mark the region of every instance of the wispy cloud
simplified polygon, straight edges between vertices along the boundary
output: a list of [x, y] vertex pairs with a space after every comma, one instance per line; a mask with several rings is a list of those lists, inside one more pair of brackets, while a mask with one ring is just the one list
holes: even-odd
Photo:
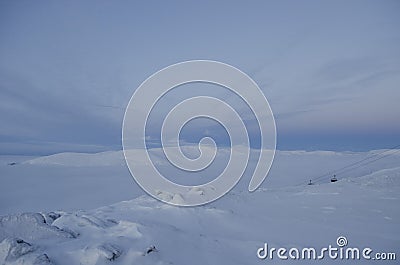
[[[156, 11], [151, 4], [129, 2], [116, 5], [110, 2], [92, 3], [27, 3], [5, 2], [0, 5], [0, 143], [10, 151], [13, 146], [22, 153], [24, 149], [53, 152], [73, 149], [80, 150], [119, 146], [121, 142], [121, 126], [125, 108], [135, 88], [154, 72], [176, 62], [195, 59], [211, 59], [229, 63], [248, 73], [260, 86], [268, 99], [277, 120], [278, 133], [294, 139], [299, 130], [311, 132], [317, 131], [322, 127], [331, 132], [335, 130], [348, 135], [379, 128], [381, 135], [400, 131], [399, 111], [400, 55], [398, 48], [400, 44], [398, 2], [382, 2], [320, 3], [316, 2], [288, 3], [283, 1], [278, 3], [265, 2], [229, 4], [218, 2], [187, 6], [173, 3], [160, 3]], [[157, 132], [168, 108], [189, 96], [211, 94], [227, 102], [238, 111], [251, 132], [257, 131], [254, 116], [238, 98], [226, 91], [193, 86], [189, 89], [167, 96], [149, 126], [149, 134], [154, 140], [159, 136]], [[181, 141], [194, 142], [204, 135], [214, 135], [218, 140], [226, 136], [216, 124], [197, 123], [197, 126], [188, 126]]]

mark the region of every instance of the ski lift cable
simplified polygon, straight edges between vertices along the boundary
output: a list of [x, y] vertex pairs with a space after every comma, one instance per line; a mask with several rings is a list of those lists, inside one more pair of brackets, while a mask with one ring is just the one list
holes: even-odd
[[92, 106], [95, 106], [93, 107], [102, 108], [106, 108], [119, 109], [123, 109], [121, 110], [125, 109], [125, 108], [118, 106], [110, 105], [106, 105], [96, 104]]
[[[366, 162], [354, 167], [347, 169], [348, 170], [335, 171], [336, 174], [342, 174], [356, 169], [367, 165], [375, 162], [382, 159], [395, 154], [399, 152], [400, 152], [400, 149], [398, 149], [393, 152], [377, 158], [373, 160], [369, 161]], [[314, 182], [318, 182], [322, 180], [322, 178], [318, 179], [320, 180], [314, 180]], [[330, 176], [325, 176], [328, 177]]]
[[382, 159], [395, 154], [399, 152], [400, 152], [400, 149], [398, 149], [398, 150], [375, 159], [371, 161], [369, 161], [358, 166], [359, 167], [352, 168], [348, 170], [341, 172], [342, 173], [350, 171], [354, 169], [362, 167], [375, 162]]
[[313, 180], [317, 180], [326, 176], [331, 176], [331, 175], [341, 171], [342, 170], [353, 166], [361, 163], [370, 159], [372, 159], [383, 154], [391, 151], [398, 147], [400, 147], [400, 145], [397, 145], [393, 147], [380, 152], [367, 157], [358, 161], [354, 162], [350, 164], [335, 170], [332, 170], [320, 176], [313, 179]]
[[[360, 160], [340, 168], [335, 170], [332, 170], [324, 174], [310, 180], [315, 182], [323, 178], [333, 176], [331, 175], [339, 172], [343, 173], [347, 171], [341, 171], [343, 170], [354, 166], [358, 164], [362, 163], [366, 161], [377, 157], [383, 154], [391, 151], [399, 147], [400, 147], [400, 144], [380, 152], [372, 155]], [[400, 149], [398, 150], [395, 151], [395, 152], [372, 161], [369, 161], [365, 164], [362, 165], [364, 165], [368, 164], [368, 162], [372, 162], [371, 163], [381, 159], [387, 156], [391, 155], [400, 151]], [[302, 181], [299, 185], [303, 184], [305, 182], [303, 181]]]
[[[351, 168], [347, 170], [339, 170], [334, 173], [338, 174], [341, 174], [354, 169], [356, 168], [360, 168], [361, 167], [369, 164], [384, 158], [388, 156], [392, 155], [398, 152], [400, 152], [400, 149], [396, 149], [398, 150], [394, 150], [394, 152], [390, 153], [387, 154], [379, 157], [375, 159], [370, 161], [366, 161], [366, 162], [359, 165], [357, 167]], [[392, 149], [391, 151], [393, 151]]]

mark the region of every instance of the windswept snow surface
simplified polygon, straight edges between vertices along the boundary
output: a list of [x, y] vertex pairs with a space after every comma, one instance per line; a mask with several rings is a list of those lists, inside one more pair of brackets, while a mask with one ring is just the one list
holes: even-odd
[[[246, 192], [249, 178], [244, 177], [239, 185], [221, 199], [201, 207], [174, 207], [157, 201], [142, 193], [127, 172], [120, 152], [110, 152], [98, 154], [60, 154], [48, 157], [20, 159], [5, 157], [1, 158], [0, 251], [0, 264], [211, 264], [311, 264], [316, 262], [308, 260], [280, 260], [275, 256], [273, 260], [259, 260], [256, 251], [266, 243], [271, 247], [300, 248], [313, 247], [318, 250], [329, 245], [336, 247], [336, 240], [340, 235], [347, 238], [349, 247], [370, 248], [377, 252], [393, 252], [399, 255], [400, 214], [399, 210], [400, 188], [400, 169], [399, 156], [394, 155], [338, 176], [339, 182], [330, 183], [329, 178], [313, 185], [305, 185], [308, 179], [360, 160], [380, 151], [364, 153], [304, 152], [287, 152], [278, 152], [270, 174], [260, 189], [253, 193]], [[399, 261], [333, 260], [326, 257], [317, 262], [323, 264], [396, 264]], [[88, 208], [87, 207], [110, 200], [109, 206]], [[96, 182], [90, 195], [86, 194], [90, 182]], [[87, 203], [80, 201], [89, 197], [96, 203]], [[76, 200], [61, 197], [68, 192]], [[133, 198], [115, 203], [122, 196]], [[102, 198], [108, 190], [110, 194], [106, 200]], [[18, 162], [14, 165], [8, 165], [13, 160]], [[68, 184], [80, 180], [77, 184]]]

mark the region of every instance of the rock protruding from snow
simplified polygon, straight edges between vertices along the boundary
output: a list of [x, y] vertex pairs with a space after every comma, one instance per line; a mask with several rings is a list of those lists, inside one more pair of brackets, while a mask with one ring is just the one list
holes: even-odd
[[48, 265], [53, 264], [47, 254], [42, 254], [35, 258], [34, 262], [33, 260], [33, 265]]
[[54, 212], [50, 212], [48, 213], [42, 213], [42, 215], [44, 218], [46, 223], [50, 225], [57, 219], [62, 216], [60, 215], [62, 214]]
[[0, 264], [5, 265], [20, 264], [43, 265], [49, 265], [54, 264], [46, 253], [40, 252], [40, 248], [29, 243], [19, 238], [8, 237], [3, 240], [0, 244]]
[[5, 238], [0, 244], [0, 260], [2, 263], [15, 261], [22, 256], [32, 252], [36, 249], [30, 244], [21, 239], [17, 238]]
[[36, 213], [21, 213], [23, 214], [18, 214], [0, 217], [0, 240], [9, 237], [15, 237], [22, 238], [26, 240], [31, 240], [44, 239], [54, 237], [74, 238], [74, 235], [55, 226], [49, 225], [43, 215]]
[[97, 249], [101, 255], [102, 255], [107, 259], [111, 261], [112, 261], [119, 257], [122, 253], [122, 249], [119, 247], [110, 243], [105, 243], [97, 247]]
[[153, 252], [157, 252], [158, 251], [154, 245], [152, 245], [146, 249], [145, 254], [146, 255], [147, 255]]

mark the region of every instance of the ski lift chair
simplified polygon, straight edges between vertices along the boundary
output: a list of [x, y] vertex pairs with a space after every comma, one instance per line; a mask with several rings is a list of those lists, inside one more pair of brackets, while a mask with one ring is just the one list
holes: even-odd
[[335, 177], [337, 176], [335, 174], [331, 179], [332, 184], [333, 182], [337, 182], [339, 180]]

